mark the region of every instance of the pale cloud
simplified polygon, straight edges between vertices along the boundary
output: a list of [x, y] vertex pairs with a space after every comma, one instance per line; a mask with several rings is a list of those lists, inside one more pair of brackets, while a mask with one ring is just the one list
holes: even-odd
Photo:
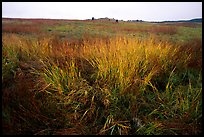
[[183, 19], [190, 19], [200, 17], [202, 17], [202, 2], [2, 2], [2, 17], [33, 18], [45, 18], [68, 19], [90, 19], [91, 17], [100, 18], [106, 17], [119, 19], [128, 20], [138, 19], [148, 21], [176, 20]]

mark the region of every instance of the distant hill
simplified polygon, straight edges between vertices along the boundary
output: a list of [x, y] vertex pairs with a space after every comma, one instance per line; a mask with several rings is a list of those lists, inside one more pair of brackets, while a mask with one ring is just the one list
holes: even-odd
[[161, 21], [164, 22], [202, 22], [202, 18], [197, 18], [189, 20], [185, 20], [171, 21]]
[[189, 20], [189, 22], [202, 22], [202, 18], [199, 18], [195, 19]]

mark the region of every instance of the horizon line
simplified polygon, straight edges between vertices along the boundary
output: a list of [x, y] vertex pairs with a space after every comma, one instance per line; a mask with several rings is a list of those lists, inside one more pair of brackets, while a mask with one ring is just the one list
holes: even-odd
[[[101, 19], [105, 18], [118, 20], [127, 21], [133, 21], [137, 20], [145, 22], [159, 22], [170, 21], [168, 22], [173, 21], [183, 21], [195, 19], [202, 19], [202, 17], [197, 17], [188, 19], [184, 19], [172, 20], [168, 20], [154, 21], [149, 21], [138, 19], [127, 19], [129, 20], [118, 19], [106, 17], [102, 17], [98, 18], [94, 18], [94, 20]], [[76, 19], [72, 18], [74, 19], [60, 18], [45, 18], [41, 17], [43, 18], [39, 17], [30, 17], [32, 18], [28, 17], [1, 17], [4, 18], [19, 19], [48, 19], [53, 20], [51, 19], [56, 20], [90, 20], [93, 18], [81, 19]]]

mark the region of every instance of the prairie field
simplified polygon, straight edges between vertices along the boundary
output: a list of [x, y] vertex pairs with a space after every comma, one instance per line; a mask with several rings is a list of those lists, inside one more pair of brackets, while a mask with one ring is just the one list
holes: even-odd
[[195, 135], [202, 134], [202, 23], [161, 23], [139, 22], [116, 22], [93, 20], [65, 20], [43, 19], [16, 19], [2, 18], [2, 130], [4, 135], [20, 135], [24, 134], [29, 135]]

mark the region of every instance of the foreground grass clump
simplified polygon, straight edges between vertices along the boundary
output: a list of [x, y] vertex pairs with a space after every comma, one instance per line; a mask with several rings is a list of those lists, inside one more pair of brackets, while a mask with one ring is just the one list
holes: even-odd
[[[200, 134], [202, 111], [202, 69], [201, 64], [202, 58], [202, 42], [198, 39], [191, 42], [196, 43], [192, 48], [192, 44], [181, 44], [173, 45], [166, 41], [160, 41], [155, 36], [151, 36], [144, 39], [140, 39], [127, 37], [114, 37], [103, 39], [98, 38], [94, 39], [87, 38], [82, 40], [82, 42], [75, 45], [71, 45], [66, 41], [61, 41], [56, 37], [45, 39], [39, 39], [31, 40], [29, 45], [27, 40], [16, 37], [16, 46], [9, 46], [9, 42], [4, 40], [4, 48], [10, 47], [11, 51], [15, 51], [20, 57], [14, 57], [18, 60], [15, 67], [20, 68], [17, 77], [26, 78], [26, 73], [28, 69], [25, 72], [20, 64], [33, 60], [38, 65], [33, 65], [29, 70], [34, 82], [30, 82], [34, 87], [27, 87], [22, 90], [19, 85], [16, 96], [12, 96], [14, 102], [18, 102], [20, 106], [13, 106], [7, 102], [8, 96], [4, 90], [4, 118], [9, 120], [4, 122], [12, 127], [11, 120], [16, 119], [18, 124], [17, 129], [14, 133], [21, 131], [22, 134], [28, 133], [33, 134], [104, 134], [111, 135], [115, 134], [119, 135], [138, 134], [146, 135], [155, 134]], [[19, 112], [26, 118], [9, 113], [9, 108], [15, 110], [16, 113]], [[20, 97], [19, 91], [23, 91], [26, 101], [18, 101]], [[12, 58], [12, 56], [4, 56], [7, 60]], [[2, 79], [8, 74], [3, 68], [3, 74], [7, 74]], [[3, 65], [6, 66], [5, 61]]]
[[[84, 105], [82, 106], [88, 109], [81, 114], [82, 120], [89, 116], [96, 119], [93, 121], [101, 121], [106, 120], [99, 124], [104, 124], [98, 134], [122, 134], [122, 130], [126, 134], [128, 134], [131, 125], [127, 122], [134, 117], [138, 117], [141, 119], [145, 119], [145, 115], [148, 119], [160, 119], [158, 120], [170, 119], [174, 120], [174, 117], [179, 116], [182, 121], [184, 118], [184, 114], [189, 113], [190, 117], [196, 118], [200, 119], [201, 105], [201, 91], [202, 87], [192, 87], [190, 81], [186, 84], [183, 80], [189, 77], [180, 77], [182, 69], [187, 68], [192, 55], [184, 51], [181, 53], [179, 49], [181, 48], [179, 45], [176, 47], [167, 43], [158, 42], [152, 38], [142, 41], [135, 39], [119, 38], [115, 38], [105, 42], [98, 40], [93, 42], [85, 41], [80, 49], [81, 53], [80, 58], [82, 60], [86, 60], [89, 68], [83, 68], [87, 65], [82, 61], [73, 60], [65, 72], [58, 67], [53, 67], [50, 78], [60, 82], [56, 84], [53, 84], [57, 92], [69, 92], [77, 90], [72, 85], [78, 86], [80, 82], [75, 79], [82, 79], [79, 81], [89, 84], [89, 88], [83, 88], [82, 84], [78, 90], [83, 89], [85, 94], [75, 94], [75, 98], [86, 98], [88, 102], [93, 102], [89, 105]], [[91, 68], [94, 70], [88, 79], [81, 74], [80, 70], [83, 74], [83, 69], [89, 69]], [[192, 106], [189, 100], [196, 100], [197, 104]], [[194, 114], [190, 114], [190, 109], [198, 110]], [[159, 82], [163, 82], [164, 87], [157, 83]], [[183, 56], [179, 59], [177, 58], [178, 54]], [[115, 131], [117, 126], [120, 131]], [[163, 77], [159, 81], [158, 77]], [[122, 125], [117, 121], [122, 121]], [[95, 122], [91, 125], [95, 127]], [[188, 93], [184, 93], [187, 89]], [[172, 106], [175, 110], [171, 110]], [[48, 77], [46, 74], [46, 81]], [[47, 81], [49, 83], [53, 82]]]

